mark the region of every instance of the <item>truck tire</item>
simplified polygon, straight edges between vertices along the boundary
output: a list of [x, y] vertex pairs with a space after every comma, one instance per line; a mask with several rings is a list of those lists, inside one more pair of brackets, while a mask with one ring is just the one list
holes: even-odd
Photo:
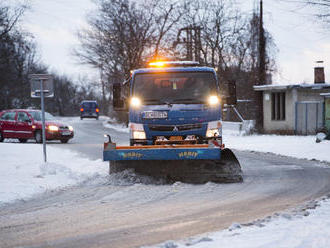
[[68, 143], [69, 139], [61, 139], [61, 141], [60, 139], [61, 143]]
[[35, 133], [35, 137], [36, 143], [42, 143], [43, 141], [42, 134], [41, 130], [37, 130]]
[[4, 138], [3, 137], [2, 132], [0, 132], [0, 142], [3, 142]]

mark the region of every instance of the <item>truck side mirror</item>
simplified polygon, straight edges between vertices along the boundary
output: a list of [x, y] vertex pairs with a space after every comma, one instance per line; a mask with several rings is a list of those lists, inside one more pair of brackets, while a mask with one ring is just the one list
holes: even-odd
[[113, 85], [113, 106], [114, 110], [119, 111], [124, 111], [126, 110], [125, 106], [125, 102], [123, 98], [121, 96], [122, 87], [120, 83], [116, 83], [114, 84]]

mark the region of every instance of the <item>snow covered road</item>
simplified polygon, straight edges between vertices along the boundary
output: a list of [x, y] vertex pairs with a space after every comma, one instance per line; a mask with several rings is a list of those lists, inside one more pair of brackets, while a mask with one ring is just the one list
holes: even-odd
[[[162, 184], [149, 178], [139, 177], [129, 172], [111, 176], [102, 175], [102, 170], [98, 171], [99, 175], [76, 186], [50, 191], [31, 200], [17, 202], [0, 208], [0, 247], [136, 247], [155, 244], [168, 240], [176, 240], [207, 232], [214, 231], [232, 226], [232, 223], [245, 223], [293, 208], [330, 192], [330, 169], [328, 165], [313, 161], [303, 160], [255, 152], [238, 151], [237, 155], [243, 167], [245, 182], [238, 184], [219, 184], [209, 183], [202, 185], [183, 184], [178, 182], [172, 185]], [[76, 129], [76, 137], [67, 145], [52, 143], [50, 147], [70, 149], [83, 154], [72, 155], [72, 160], [91, 159], [85, 166], [89, 168], [94, 164], [100, 166], [103, 162], [93, 160], [100, 158], [102, 147], [104, 128], [101, 121], [89, 120], [80, 121], [72, 118], [71, 123]], [[107, 130], [121, 143], [127, 140], [127, 132], [118, 127]], [[253, 150], [253, 144], [243, 137], [236, 137], [241, 140], [235, 144], [239, 150], [239, 142]], [[75, 175], [79, 175], [78, 166], [68, 162], [64, 166], [71, 167], [70, 171]], [[265, 148], [270, 138], [266, 136], [263, 140]], [[59, 156], [67, 156], [62, 150], [57, 150]], [[227, 138], [236, 140], [234, 135]], [[9, 144], [14, 146], [19, 144]]]

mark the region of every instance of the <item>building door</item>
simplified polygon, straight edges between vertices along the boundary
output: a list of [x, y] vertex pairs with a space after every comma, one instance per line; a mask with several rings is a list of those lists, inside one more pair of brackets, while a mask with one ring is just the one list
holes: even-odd
[[309, 101], [307, 102], [297, 102], [296, 104], [295, 127], [295, 132], [296, 134], [305, 135], [311, 135], [316, 133], [317, 129], [322, 128], [323, 124], [323, 103], [321, 102], [313, 101]]
[[326, 97], [328, 98], [325, 98], [325, 125], [328, 131], [329, 130], [330, 132], [330, 97]]

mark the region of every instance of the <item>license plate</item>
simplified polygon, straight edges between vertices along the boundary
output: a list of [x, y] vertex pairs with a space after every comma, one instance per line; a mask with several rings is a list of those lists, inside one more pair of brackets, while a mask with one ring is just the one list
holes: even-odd
[[168, 113], [165, 111], [146, 111], [145, 113], [144, 111], [144, 116], [142, 116], [146, 119], [164, 119], [168, 117]]
[[71, 132], [67, 131], [63, 132], [62, 131], [62, 135], [67, 136], [67, 135], [71, 135]]

